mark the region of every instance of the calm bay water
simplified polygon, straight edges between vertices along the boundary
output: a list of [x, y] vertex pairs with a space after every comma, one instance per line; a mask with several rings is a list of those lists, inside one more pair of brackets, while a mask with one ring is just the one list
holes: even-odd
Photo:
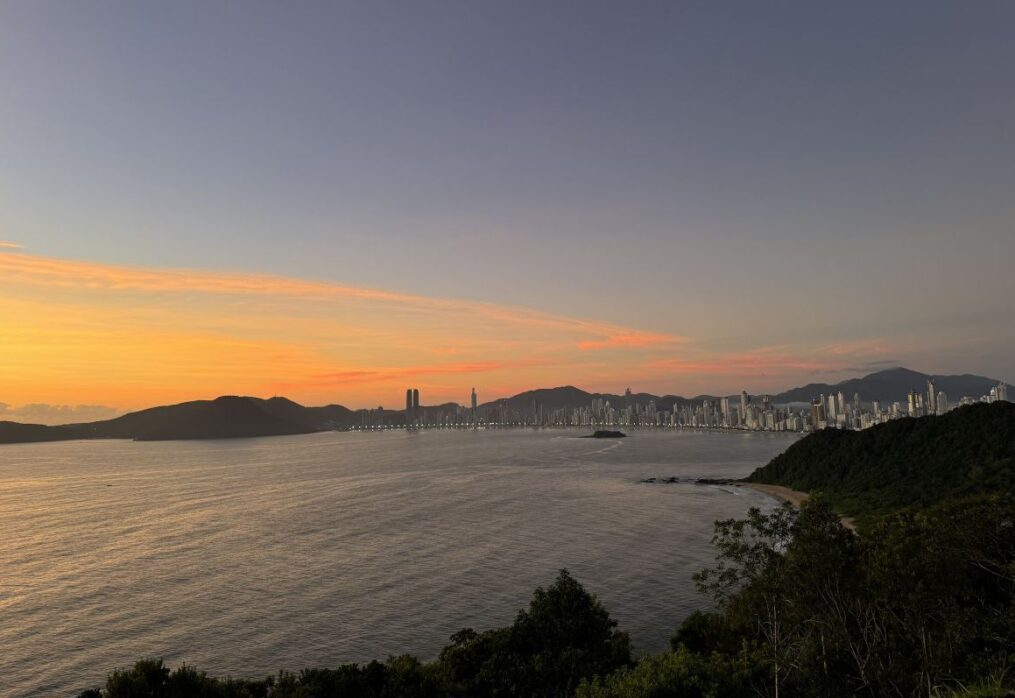
[[714, 519], [743, 515], [750, 505], [772, 506], [771, 500], [750, 491], [691, 485], [650, 485], [637, 482], [651, 476], [741, 477], [788, 447], [792, 435], [638, 431], [626, 440], [577, 439], [574, 431], [508, 430], [503, 431], [346, 433], [226, 441], [145, 443], [98, 441], [0, 446], [0, 695], [69, 695], [102, 682], [107, 671], [143, 656], [161, 656], [174, 665], [185, 660], [214, 675], [257, 676], [313, 665], [329, 666], [408, 652], [432, 659], [453, 633], [466, 626], [482, 629], [509, 623], [537, 586], [549, 584], [562, 566], [598, 595], [640, 651], [659, 651], [685, 615], [707, 604], [694, 590], [690, 575], [713, 560], [710, 537]]

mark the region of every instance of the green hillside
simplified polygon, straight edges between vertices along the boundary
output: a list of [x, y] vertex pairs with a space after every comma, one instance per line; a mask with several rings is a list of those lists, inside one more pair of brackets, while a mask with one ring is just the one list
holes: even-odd
[[879, 515], [907, 507], [924, 508], [945, 499], [978, 494], [1011, 493], [1015, 484], [1015, 403], [1000, 402], [965, 406], [941, 416], [900, 419], [857, 432], [828, 429], [806, 436], [746, 479], [751, 482], [783, 485], [797, 490], [825, 493], [843, 514], [869, 521]]

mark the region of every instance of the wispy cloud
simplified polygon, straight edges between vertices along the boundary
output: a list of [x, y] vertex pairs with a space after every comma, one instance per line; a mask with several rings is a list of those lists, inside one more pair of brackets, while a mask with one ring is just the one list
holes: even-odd
[[615, 348], [644, 348], [678, 344], [686, 341], [686, 338], [673, 335], [645, 332], [628, 332], [609, 335], [600, 339], [585, 340], [578, 343], [579, 348], [586, 351]]
[[769, 353], [748, 352], [728, 355], [720, 355], [703, 359], [666, 358], [653, 360], [646, 363], [646, 368], [655, 369], [662, 369], [672, 374], [718, 375], [727, 376], [756, 376], [774, 373], [783, 374], [803, 371], [826, 370], [832, 369], [836, 365], [827, 361], [802, 359], [792, 355], [777, 355]]
[[53, 405], [42, 403], [34, 403], [16, 406], [0, 403], [0, 421], [11, 421], [49, 425], [77, 423], [95, 421], [113, 418], [120, 414], [120, 410], [112, 407], [99, 405]]
[[22, 245], [13, 242], [0, 240], [0, 249], [23, 249]]
[[602, 346], [647, 346], [652, 343], [681, 341], [680, 337], [655, 333], [646, 333], [613, 324], [561, 316], [531, 309], [466, 300], [423, 296], [362, 287], [268, 275], [119, 266], [82, 261], [57, 259], [33, 255], [0, 253], [0, 275], [13, 282], [64, 287], [161, 293], [204, 293], [225, 296], [286, 297], [305, 300], [325, 300], [338, 299], [368, 302], [437, 313], [464, 313], [478, 315], [490, 321], [513, 323], [572, 332], [592, 337], [577, 342], [587, 348]]
[[413, 365], [400, 367], [386, 367], [367, 370], [336, 371], [312, 376], [307, 380], [300, 382], [285, 381], [274, 384], [273, 387], [282, 390], [354, 385], [361, 384], [381, 384], [395, 381], [427, 384], [432, 377], [468, 374], [486, 374], [524, 368], [530, 368], [542, 365], [541, 361], [533, 359], [510, 361], [484, 361], [456, 363]]
[[884, 355], [896, 352], [897, 348], [885, 340], [881, 339], [863, 339], [826, 345], [818, 348], [818, 353], [829, 356], [840, 357], [849, 356], [859, 358]]

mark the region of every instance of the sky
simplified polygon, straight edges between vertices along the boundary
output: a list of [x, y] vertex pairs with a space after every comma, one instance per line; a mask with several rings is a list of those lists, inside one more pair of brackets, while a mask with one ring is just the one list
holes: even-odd
[[684, 394], [775, 391], [818, 380], [833, 382], [897, 364], [932, 373], [977, 373], [1011, 382], [1015, 376], [1015, 3], [1007, 2], [552, 2], [70, 2], [10, 0], [0, 4], [0, 417], [60, 422], [218, 394], [286, 395], [305, 403], [399, 407], [407, 385], [420, 387], [424, 402], [467, 401], [471, 386], [486, 400], [537, 387], [571, 384], [594, 390]]

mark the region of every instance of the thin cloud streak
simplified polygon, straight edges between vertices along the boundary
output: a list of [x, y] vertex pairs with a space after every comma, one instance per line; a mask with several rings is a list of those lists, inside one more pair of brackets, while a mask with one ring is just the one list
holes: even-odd
[[677, 344], [685, 342], [686, 338], [663, 334], [644, 332], [629, 332], [610, 335], [602, 339], [581, 341], [578, 345], [579, 349], [586, 351], [614, 348], [641, 348]]
[[0, 253], [0, 274], [11, 282], [78, 288], [184, 293], [190, 292], [245, 296], [284, 296], [309, 300], [321, 300], [339, 298], [356, 301], [369, 301], [436, 312], [479, 313], [493, 320], [564, 330], [601, 337], [597, 339], [579, 341], [578, 345], [584, 349], [620, 346], [647, 346], [654, 344], [683, 342], [684, 337], [654, 333], [645, 333], [611, 324], [555, 315], [535, 310], [475, 301], [428, 297], [382, 290], [268, 275], [190, 270], [168, 270], [108, 265], [99, 263], [51, 258], [25, 254]]

